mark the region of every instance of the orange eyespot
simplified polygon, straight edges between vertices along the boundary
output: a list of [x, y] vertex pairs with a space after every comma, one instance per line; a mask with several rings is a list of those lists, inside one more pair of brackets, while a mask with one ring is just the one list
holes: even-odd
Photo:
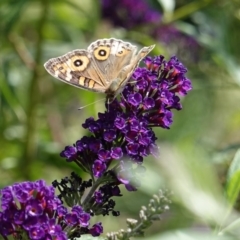
[[106, 46], [99, 46], [99, 47], [95, 49], [93, 53], [94, 53], [94, 57], [98, 60], [102, 60], [101, 61], [105, 60], [109, 57], [110, 51], [110, 47]]
[[120, 57], [125, 55], [130, 51], [128, 50], [123, 48], [117, 52], [116, 55], [116, 56]]

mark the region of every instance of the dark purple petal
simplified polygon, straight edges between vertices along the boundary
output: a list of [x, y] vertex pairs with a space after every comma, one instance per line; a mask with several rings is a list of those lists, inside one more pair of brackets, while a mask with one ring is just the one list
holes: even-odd
[[103, 229], [102, 224], [103, 223], [99, 222], [95, 224], [89, 229], [89, 233], [93, 236], [95, 237], [101, 235], [99, 234], [103, 233]]
[[67, 214], [67, 208], [61, 205], [57, 207], [57, 213], [59, 217], [61, 217]]
[[120, 189], [118, 186], [114, 186], [112, 189], [112, 196], [121, 196]]
[[138, 153], [139, 144], [135, 143], [136, 144], [128, 144], [126, 147], [127, 153], [131, 155], [137, 155]]
[[2, 236], [7, 236], [12, 234], [15, 230], [15, 228], [13, 224], [14, 223], [8, 222], [6, 222], [1, 220], [0, 230], [0, 234], [4, 235]]
[[[50, 236], [57, 237], [54, 239], [58, 239], [63, 240], [67, 239], [66, 233], [64, 232], [63, 231], [61, 226], [55, 223], [56, 220], [54, 219], [50, 219], [48, 223], [48, 232]], [[52, 239], [51, 237], [50, 239]]]
[[77, 151], [76, 147], [72, 146], [66, 146], [64, 150], [60, 153], [60, 156], [68, 159], [69, 161], [72, 160], [76, 159], [77, 155]]
[[38, 227], [34, 227], [29, 230], [29, 233], [30, 239], [36, 240], [34, 239], [38, 240], [43, 239], [45, 235], [45, 230], [40, 226], [36, 226]]
[[135, 132], [139, 132], [141, 128], [139, 119], [133, 118], [129, 121], [130, 125], [130, 130]]
[[23, 223], [25, 219], [25, 214], [23, 210], [16, 210], [14, 216], [14, 223], [19, 225], [23, 224]]
[[102, 161], [100, 160], [95, 160], [95, 161], [92, 168], [93, 170], [93, 172], [94, 176], [99, 178], [100, 177], [101, 177], [107, 168], [106, 164]]
[[12, 189], [11, 187], [7, 187], [3, 189], [2, 189], [0, 193], [1, 199], [2, 197], [1, 206], [2, 210], [6, 210], [4, 209], [8, 208], [9, 205], [12, 201], [13, 203], [14, 198], [13, 194]]
[[82, 213], [79, 217], [79, 222], [82, 227], [88, 227], [89, 226], [90, 214], [86, 213]]
[[126, 124], [126, 122], [124, 118], [120, 117], [116, 117], [115, 121], [114, 122], [115, 127], [121, 130], [121, 129], [125, 128]]
[[32, 201], [28, 201], [28, 203], [25, 208], [25, 214], [29, 216], [30, 217], [34, 217], [42, 215], [43, 211], [43, 208], [39, 201], [38, 201], [34, 199], [30, 200]]
[[72, 226], [76, 225], [78, 222], [78, 218], [77, 214], [72, 213], [68, 213], [67, 215], [66, 213], [65, 220], [67, 224], [67, 225]]
[[148, 110], [154, 108], [155, 104], [155, 102], [153, 98], [145, 98], [143, 102], [143, 106], [144, 110]]
[[73, 206], [71, 211], [74, 213], [75, 213], [79, 216], [84, 212], [82, 207], [78, 205], [74, 205], [76, 206]]
[[102, 146], [100, 141], [94, 140], [89, 143], [89, 147], [90, 151], [94, 152], [95, 153], [96, 153], [100, 150]]
[[142, 95], [138, 93], [133, 93], [135, 94], [130, 94], [128, 97], [128, 102], [134, 106], [138, 106], [142, 101]]
[[123, 184], [124, 184], [125, 188], [129, 191], [136, 191], [137, 189], [131, 184], [130, 183], [130, 182], [127, 176], [123, 176], [126, 175], [122, 173], [124, 172], [119, 172], [117, 175], [118, 180]]
[[126, 135], [125, 137], [127, 142], [132, 143], [136, 142], [137, 138], [138, 140], [137, 136], [138, 138], [138, 133], [134, 131], [129, 131]]
[[118, 159], [122, 158], [123, 154], [122, 149], [119, 147], [115, 147], [111, 149], [111, 157], [114, 159]]
[[104, 132], [103, 139], [108, 142], [112, 142], [116, 137], [116, 131], [112, 129], [110, 130], [108, 130]]
[[96, 203], [98, 203], [98, 204], [102, 203], [103, 199], [103, 193], [100, 191], [95, 191], [94, 196]]
[[101, 148], [98, 152], [98, 156], [99, 160], [104, 161], [109, 161], [107, 160], [111, 159], [110, 151], [102, 149]]
[[90, 132], [95, 133], [93, 132], [98, 132], [101, 128], [101, 126], [94, 120], [95, 119], [91, 117], [87, 119], [86, 120], [84, 124], [82, 124], [83, 128], [88, 129]]
[[137, 190], [133, 185], [129, 184], [125, 184], [125, 188], [129, 191], [136, 191]]
[[37, 227], [39, 224], [39, 219], [36, 217], [27, 217], [29, 218], [25, 218], [25, 220], [23, 224], [22, 223], [22, 228], [25, 230], [30, 231], [33, 227]]

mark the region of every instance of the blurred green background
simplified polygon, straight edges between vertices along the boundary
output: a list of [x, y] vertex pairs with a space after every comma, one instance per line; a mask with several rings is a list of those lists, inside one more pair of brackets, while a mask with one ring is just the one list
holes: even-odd
[[[128, 217], [137, 218], [140, 207], [148, 202], [149, 197], [160, 188], [167, 187], [174, 191], [173, 204], [170, 211], [163, 216], [161, 222], [156, 222], [146, 233], [147, 239], [187, 239], [185, 235], [194, 235], [193, 239], [201, 239], [206, 234], [213, 233], [218, 234], [222, 226], [226, 226], [238, 217], [239, 202], [235, 204], [235, 210], [230, 219], [225, 221], [226, 203], [225, 187], [228, 168], [240, 144], [240, 1], [212, 0], [128, 0], [100, 0], [0, 0], [0, 65], [0, 188], [18, 181], [44, 179], [49, 183], [56, 179], [62, 178], [74, 170], [86, 178], [73, 164], [66, 163], [59, 155], [66, 145], [71, 145], [87, 133], [80, 125], [90, 116], [97, 117], [97, 112], [104, 112], [104, 101], [96, 103], [79, 111], [79, 107], [93, 102], [103, 97], [103, 95], [80, 90], [55, 79], [46, 72], [43, 65], [49, 58], [56, 57], [74, 49], [85, 48], [92, 42], [100, 38], [115, 37], [142, 46], [157, 44], [151, 55], [163, 54], [167, 59], [174, 54], [188, 69], [187, 77], [192, 80], [193, 90], [182, 100], [183, 110], [174, 112], [174, 121], [170, 130], [156, 129], [160, 151], [159, 159], [147, 158], [144, 163], [147, 170], [142, 180], [142, 186], [137, 193], [128, 192], [123, 188], [124, 197], [117, 199], [117, 210], [121, 211], [119, 222], [112, 216], [97, 219], [104, 222], [105, 232], [118, 230], [125, 227], [124, 219]], [[235, 230], [229, 234], [237, 238], [239, 231]], [[183, 235], [176, 235], [181, 230]]]

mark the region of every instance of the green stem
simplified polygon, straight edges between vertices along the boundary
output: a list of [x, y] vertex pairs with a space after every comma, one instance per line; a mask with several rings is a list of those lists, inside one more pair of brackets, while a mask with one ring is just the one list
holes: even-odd
[[101, 179], [100, 177], [93, 185], [91, 189], [88, 194], [84, 200], [82, 204], [83, 207], [85, 207], [85, 206], [90, 200], [93, 194], [98, 187], [103, 181], [102, 177]]
[[216, 0], [200, 0], [198, 1], [190, 2], [189, 4], [185, 4], [185, 5], [177, 9], [173, 14], [174, 15], [165, 15], [162, 20], [162, 23], [165, 24], [169, 24], [183, 18], [187, 17], [191, 14], [195, 12], [200, 10], [201, 9], [214, 2]]
[[35, 60], [35, 65], [30, 79], [30, 83], [28, 91], [28, 105], [26, 111], [27, 114], [26, 129], [25, 143], [23, 147], [22, 159], [19, 166], [21, 171], [21, 176], [25, 179], [31, 179], [34, 173], [31, 169], [31, 163], [35, 160], [36, 156], [36, 146], [35, 135], [37, 127], [37, 122], [36, 124], [37, 116], [37, 108], [40, 96], [39, 93], [38, 83], [40, 79], [41, 68], [40, 67], [42, 56], [42, 47], [44, 40], [44, 27], [47, 19], [48, 7], [48, 0], [40, 0], [41, 8], [41, 13], [38, 25], [36, 28], [36, 32], [38, 35], [36, 42], [36, 52], [34, 62]]

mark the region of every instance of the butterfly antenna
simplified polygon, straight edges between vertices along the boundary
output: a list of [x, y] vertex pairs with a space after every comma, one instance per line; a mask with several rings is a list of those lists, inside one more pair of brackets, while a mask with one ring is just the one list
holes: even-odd
[[80, 110], [84, 109], [84, 108], [96, 103], [101, 101], [104, 100], [105, 100], [105, 98], [101, 98], [103, 99], [100, 99], [91, 103], [84, 106], [78, 108], [78, 110]]

